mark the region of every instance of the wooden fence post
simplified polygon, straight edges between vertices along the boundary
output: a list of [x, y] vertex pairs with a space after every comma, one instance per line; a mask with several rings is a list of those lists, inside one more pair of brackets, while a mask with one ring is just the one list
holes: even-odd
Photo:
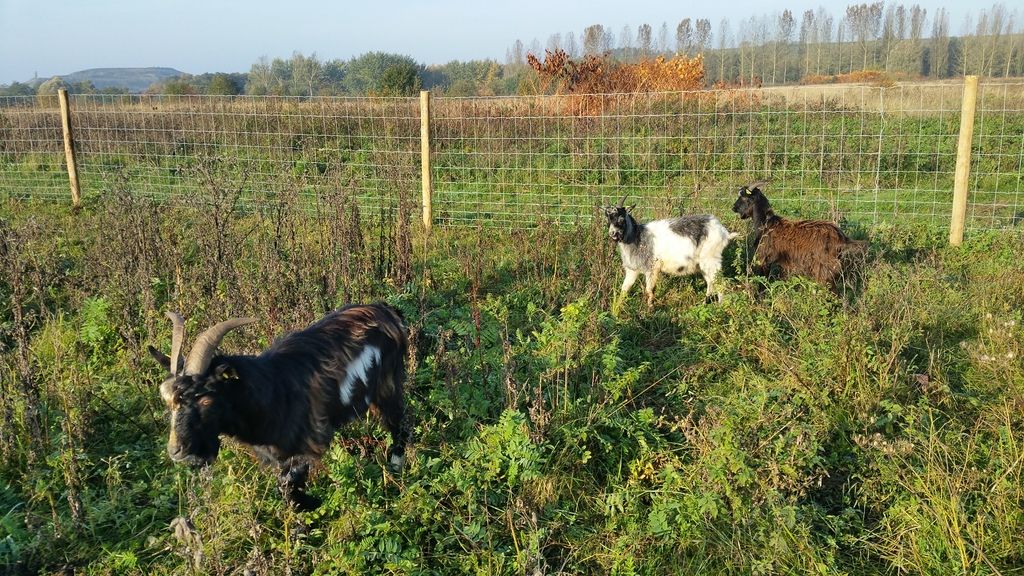
[[957, 150], [957, 157], [955, 169], [953, 202], [949, 241], [952, 246], [960, 245], [963, 239], [967, 206], [968, 182], [971, 158], [971, 153], [978, 86], [978, 76], [970, 75], [965, 76], [961, 112], [961, 119]]
[[422, 216], [425, 229], [428, 234], [431, 230], [432, 224], [432, 185], [430, 161], [430, 146], [429, 129], [430, 125], [429, 114], [430, 100], [428, 91], [420, 91], [421, 144], [421, 169], [422, 191]]
[[61, 87], [58, 91], [61, 115], [64, 147], [68, 174], [70, 183], [73, 206], [77, 208], [80, 204], [80, 189], [73, 143], [72, 132], [72, 128], [67, 90]]

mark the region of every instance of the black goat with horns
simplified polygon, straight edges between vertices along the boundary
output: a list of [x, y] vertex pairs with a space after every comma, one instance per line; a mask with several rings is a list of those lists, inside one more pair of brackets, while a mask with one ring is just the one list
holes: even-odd
[[160, 394], [172, 413], [167, 451], [173, 461], [199, 466], [210, 464], [218, 455], [221, 433], [250, 446], [260, 459], [279, 468], [278, 484], [286, 500], [305, 510], [318, 507], [319, 500], [305, 492], [310, 465], [323, 455], [340, 426], [365, 414], [374, 405], [392, 437], [387, 466], [396, 474], [403, 466], [409, 434], [403, 388], [408, 340], [401, 313], [385, 303], [348, 306], [333, 312], [307, 328], [284, 335], [258, 356], [218, 354], [218, 345], [229, 331], [256, 321], [251, 318], [237, 318], [218, 323], [200, 334], [186, 358], [180, 358], [185, 322], [177, 312], [166, 312], [173, 325], [171, 356], [167, 356], [150, 346], [149, 353], [168, 369], [171, 375], [160, 385]]

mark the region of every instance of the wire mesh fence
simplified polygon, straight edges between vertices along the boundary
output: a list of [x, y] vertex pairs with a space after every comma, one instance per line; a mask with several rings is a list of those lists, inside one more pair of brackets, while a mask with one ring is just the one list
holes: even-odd
[[948, 221], [955, 160], [961, 91], [957, 84], [890, 88], [855, 86], [769, 90], [718, 90], [687, 93], [479, 99], [444, 99], [436, 108], [434, 129], [436, 213], [443, 222], [497, 221], [523, 225], [542, 217], [562, 221], [593, 217], [595, 205], [627, 197], [650, 216], [699, 211], [728, 212], [739, 185], [757, 180], [770, 180], [769, 194], [776, 206], [799, 215], [853, 219], [875, 223], [882, 219], [907, 217]]
[[35, 98], [26, 97], [0, 99], [3, 106], [0, 110], [0, 195], [21, 197], [28, 196], [58, 199], [69, 199], [68, 179], [64, 168], [62, 130], [56, 98], [51, 102], [37, 102]]
[[[843, 219], [870, 225], [886, 221], [949, 222], [963, 90], [962, 83], [911, 83], [892, 86], [836, 85], [662, 93], [431, 99], [430, 134], [434, 221], [446, 225], [530, 226], [540, 222], [574, 223], [596, 217], [596, 206], [628, 197], [646, 217], [701, 211], [726, 216], [739, 184], [768, 179], [768, 194], [778, 211], [797, 216]], [[286, 191], [316, 199], [333, 190], [349, 189], [364, 211], [403, 205], [412, 209], [420, 204], [420, 110], [417, 98], [316, 98], [172, 96], [130, 96], [74, 96], [72, 122], [84, 195], [101, 194], [117, 187], [152, 196], [201, 198], [221, 187], [236, 190], [244, 203], [261, 204]], [[1024, 217], [1021, 183], [1024, 161], [1024, 82], [985, 82], [979, 91], [972, 153], [967, 229], [1017, 226]], [[68, 198], [57, 101], [37, 97], [0, 100], [0, 196]]]
[[972, 161], [968, 211], [968, 224], [976, 228], [997, 228], [1024, 223], [1024, 144], [1024, 84], [1017, 83], [991, 84], [981, 83], [978, 95], [979, 104], [972, 149]]
[[[343, 187], [357, 198], [361, 207], [371, 211], [392, 205], [399, 194], [418, 186], [418, 103], [408, 98], [322, 98], [318, 99], [184, 96], [146, 96], [77, 96], [72, 99], [74, 140], [79, 173], [85, 193], [100, 194], [117, 186], [159, 198], [179, 196], [200, 197], [223, 189], [236, 192], [241, 206], [266, 203], [285, 191], [312, 198]], [[51, 177], [63, 170], [60, 116], [55, 101], [14, 101], [4, 108], [0, 129], [11, 133], [14, 144], [3, 149], [4, 162], [0, 171], [0, 189], [4, 195], [66, 197], [67, 179]]]

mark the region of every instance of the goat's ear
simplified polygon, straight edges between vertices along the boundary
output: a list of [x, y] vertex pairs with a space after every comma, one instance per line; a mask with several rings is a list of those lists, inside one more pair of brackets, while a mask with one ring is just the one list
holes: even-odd
[[155, 348], [151, 344], [147, 347], [151, 356], [158, 362], [166, 368], [170, 373], [170, 358]]
[[239, 378], [238, 374], [234, 367], [228, 364], [222, 363], [215, 368], [213, 373], [216, 381], [225, 381]]
[[627, 208], [627, 213], [629, 213], [631, 214], [633, 210], [637, 205], [638, 204], [633, 204]]
[[175, 372], [180, 374], [184, 367], [184, 358], [179, 357], [178, 362], [177, 370], [172, 373], [170, 366], [171, 361], [169, 357], [158, 350], [151, 345], [147, 347], [151, 356], [173, 375]]

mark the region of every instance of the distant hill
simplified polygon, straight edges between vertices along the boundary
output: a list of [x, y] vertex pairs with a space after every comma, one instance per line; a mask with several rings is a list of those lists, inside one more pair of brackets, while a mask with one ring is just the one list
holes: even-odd
[[[150, 67], [148, 68], [99, 68], [84, 70], [61, 76], [68, 83], [91, 81], [97, 89], [112, 87], [119, 87], [126, 88], [132, 92], [143, 92], [154, 83], [183, 75], [184, 73], [176, 69], [163, 67]], [[46, 79], [39, 79], [40, 82]]]

